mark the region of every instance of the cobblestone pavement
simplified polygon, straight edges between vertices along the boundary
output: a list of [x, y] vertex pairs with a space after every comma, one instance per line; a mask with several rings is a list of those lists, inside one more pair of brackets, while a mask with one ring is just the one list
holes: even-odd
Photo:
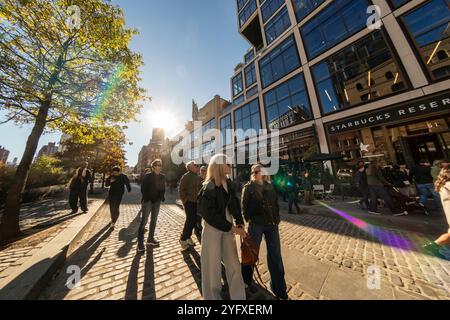
[[[67, 197], [61, 196], [23, 205], [20, 215], [20, 223], [21, 229], [26, 235], [26, 236], [0, 248], [0, 280], [6, 277], [13, 272], [15, 268], [20, 266], [27, 259], [42, 248], [52, 240], [73, 221], [73, 219], [79, 215], [71, 215], [66, 198]], [[95, 202], [104, 201], [104, 199], [94, 198], [89, 200], [88, 206]]]
[[[137, 188], [131, 196], [127, 196], [121, 208], [121, 214], [116, 229], [112, 232], [108, 230], [109, 216], [108, 209], [99, 215], [80, 242], [78, 248], [42, 294], [40, 299], [95, 300], [103, 299], [114, 300], [154, 299], [171, 300], [201, 300], [200, 267], [200, 245], [187, 252], [181, 253], [178, 241], [186, 215], [177, 205], [168, 203], [162, 206], [157, 227], [157, 237], [161, 242], [161, 246], [149, 251], [144, 255], [136, 255], [136, 237], [139, 221], [139, 212], [140, 208]], [[378, 265], [382, 268], [383, 279], [395, 285], [400, 290], [414, 294], [418, 298], [449, 299], [450, 263], [418, 252], [397, 250], [375, 241], [363, 232], [345, 220], [311, 215], [288, 216], [283, 214], [283, 221], [280, 227], [283, 247], [312, 257], [316, 260], [334, 264], [344, 270], [350, 270], [357, 274], [364, 275], [369, 265]], [[327, 299], [327, 296], [316, 296], [305, 290], [295, 281], [295, 277], [289, 277], [288, 287], [290, 298], [298, 300]], [[81, 277], [80, 287], [69, 290], [66, 286], [68, 275], [65, 270], [73, 264], [81, 267]], [[258, 286], [255, 291], [248, 292], [249, 299], [273, 299], [272, 294]], [[398, 231], [391, 231], [413, 241], [423, 241], [423, 235]], [[269, 274], [265, 265], [261, 264], [260, 269], [265, 286], [269, 287]]]

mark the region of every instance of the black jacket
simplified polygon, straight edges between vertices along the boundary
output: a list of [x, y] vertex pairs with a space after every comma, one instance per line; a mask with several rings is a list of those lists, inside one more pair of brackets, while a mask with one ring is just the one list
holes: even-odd
[[129, 180], [127, 176], [121, 173], [118, 177], [114, 177], [115, 178], [114, 182], [111, 182], [111, 181], [113, 177], [109, 177], [107, 178], [106, 183], [106, 187], [110, 186], [109, 193], [109, 197], [122, 197], [125, 191], [125, 187], [127, 188], [128, 192], [131, 192], [131, 186]]
[[367, 176], [365, 172], [363, 172], [357, 171], [354, 178], [355, 185], [360, 189], [368, 189]]
[[392, 185], [393, 183], [394, 187], [401, 188], [406, 187], [405, 181], [409, 181], [409, 178], [407, 173], [396, 168], [392, 170]]
[[224, 232], [229, 232], [232, 228], [233, 225], [226, 219], [226, 207], [235, 220], [236, 225], [243, 225], [244, 221], [241, 212], [240, 204], [236, 192], [236, 188], [231, 180], [227, 180], [228, 194], [223, 187], [224, 186], [217, 187], [213, 181], [210, 182], [200, 190], [198, 201], [198, 210], [203, 219], [210, 225], [215, 228]]
[[144, 202], [151, 201], [153, 204], [159, 201], [164, 202], [165, 200], [165, 177], [162, 173], [158, 175], [152, 172], [146, 175], [143, 180], [141, 187], [142, 198]]
[[246, 221], [262, 225], [277, 225], [280, 223], [280, 219], [278, 197], [273, 186], [266, 182], [263, 183], [260, 194], [257, 188], [256, 182], [250, 182], [244, 186], [242, 193], [242, 197], [241, 201], [243, 214]]
[[416, 184], [432, 184], [433, 182], [433, 178], [431, 174], [431, 167], [420, 165], [416, 165], [418, 166], [413, 167], [411, 171], [411, 176], [413, 177]]

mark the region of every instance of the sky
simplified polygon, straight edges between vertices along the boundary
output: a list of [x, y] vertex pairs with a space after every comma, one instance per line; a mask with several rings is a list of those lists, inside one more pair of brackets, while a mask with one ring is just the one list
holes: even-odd
[[[184, 129], [184, 124], [191, 119], [192, 98], [202, 107], [217, 94], [230, 101], [230, 79], [235, 65], [243, 60], [243, 56], [250, 45], [238, 34], [234, 0], [113, 0], [112, 3], [118, 5], [124, 9], [128, 27], [137, 28], [141, 33], [132, 40], [131, 46], [133, 50], [143, 55], [145, 65], [142, 69], [142, 87], [146, 89], [153, 100], [146, 104], [138, 118], [140, 122], [128, 123], [127, 137], [133, 144], [126, 147], [128, 164], [134, 166], [137, 162], [139, 150], [150, 142], [152, 129], [162, 127], [166, 129], [169, 138]], [[8, 161], [12, 161], [14, 157], [21, 158], [27, 138], [31, 130], [30, 126], [19, 127], [9, 123], [0, 125], [0, 145], [11, 151]], [[59, 142], [61, 133], [47, 134], [41, 137], [38, 149], [49, 142]], [[0, 123], [4, 118], [4, 114], [0, 114]]]

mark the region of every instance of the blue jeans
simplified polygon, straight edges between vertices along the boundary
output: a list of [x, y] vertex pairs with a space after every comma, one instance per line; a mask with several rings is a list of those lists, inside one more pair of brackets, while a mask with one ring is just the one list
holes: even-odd
[[[272, 291], [278, 298], [287, 299], [287, 288], [285, 280], [285, 273], [282, 259], [279, 229], [277, 225], [263, 225], [252, 223], [249, 224], [249, 235], [256, 244], [260, 245], [262, 240], [263, 234], [265, 239], [267, 248], [267, 257], [268, 267], [270, 274]], [[242, 271], [244, 282], [249, 285], [252, 283], [253, 271], [254, 266], [242, 266]]]
[[437, 209], [441, 208], [441, 204], [440, 195], [436, 192], [433, 183], [428, 183], [430, 184], [417, 184], [417, 187], [419, 191], [420, 195], [420, 203], [424, 205], [426, 205], [428, 198], [431, 195], [433, 197], [435, 208]]
[[149, 201], [144, 203], [143, 202], [141, 221], [139, 229], [138, 238], [138, 245], [143, 246], [144, 242], [145, 228], [146, 224], [147, 224], [150, 213], [151, 213], [151, 218], [148, 239], [150, 240], [154, 240], [154, 236], [156, 227], [157, 220], [160, 209], [160, 201], [153, 203]]

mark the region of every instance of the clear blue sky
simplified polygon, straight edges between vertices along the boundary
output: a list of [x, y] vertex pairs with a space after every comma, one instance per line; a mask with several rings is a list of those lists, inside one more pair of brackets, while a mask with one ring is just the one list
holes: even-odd
[[[133, 146], [127, 146], [128, 164], [135, 166], [140, 148], [150, 142], [152, 127], [171, 127], [169, 135], [174, 135], [183, 129], [184, 123], [190, 119], [192, 98], [197, 101], [200, 107], [218, 94], [226, 99], [230, 99], [230, 90], [229, 81], [235, 65], [242, 60], [245, 52], [249, 47], [246, 41], [238, 34], [234, 0], [113, 0], [112, 2], [124, 8], [128, 26], [140, 29], [140, 34], [132, 41], [132, 48], [143, 55], [145, 63], [142, 73], [142, 86], [146, 88], [153, 100], [145, 106], [140, 117], [141, 123], [130, 123], [127, 137], [133, 142]], [[9, 162], [15, 157], [21, 158], [27, 138], [31, 130], [30, 126], [17, 127], [12, 124], [0, 125], [0, 145], [11, 151]], [[46, 134], [41, 139], [39, 147], [53, 141], [59, 141], [60, 134]], [[163, 122], [155, 117], [161, 110], [171, 115], [169, 120]], [[5, 118], [1, 114], [0, 121]]]

